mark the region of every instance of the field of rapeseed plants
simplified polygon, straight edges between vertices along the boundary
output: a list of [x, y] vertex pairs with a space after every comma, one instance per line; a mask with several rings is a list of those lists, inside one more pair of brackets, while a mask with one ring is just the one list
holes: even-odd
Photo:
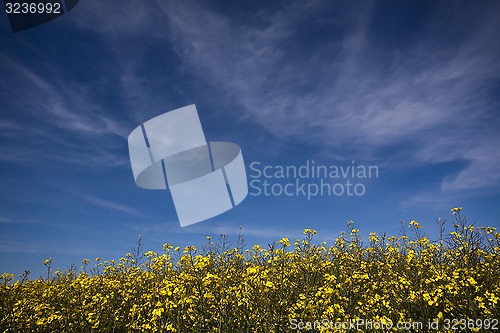
[[[414, 326], [406, 331], [459, 332], [497, 332], [500, 327], [497, 321], [500, 316], [500, 235], [494, 228], [469, 225], [460, 215], [460, 207], [451, 210], [455, 218], [452, 232], [433, 241], [424, 235], [418, 222], [411, 220], [406, 232], [390, 237], [371, 233], [368, 242], [363, 243], [357, 230], [352, 223], [348, 223], [349, 231], [340, 235], [331, 245], [313, 243], [315, 230], [305, 229], [303, 238], [292, 243], [286, 238], [264, 248], [258, 245], [246, 250], [241, 237], [236, 246], [229, 246], [225, 237], [214, 243], [208, 236], [207, 246], [200, 250], [191, 246], [183, 249], [165, 243], [163, 253], [144, 252], [139, 248], [117, 261], [83, 260], [82, 270], [69, 269], [65, 272], [51, 272], [51, 259], [45, 261], [47, 277], [30, 281], [28, 274], [14, 282], [12, 274], [3, 274], [0, 279], [0, 332], [288, 332], [301, 329], [317, 332], [376, 331], [377, 326], [343, 326], [339, 324], [369, 321], [387, 325], [385, 331], [397, 331], [396, 323], [424, 323], [423, 327]], [[427, 329], [429, 321], [440, 325], [432, 330]]]

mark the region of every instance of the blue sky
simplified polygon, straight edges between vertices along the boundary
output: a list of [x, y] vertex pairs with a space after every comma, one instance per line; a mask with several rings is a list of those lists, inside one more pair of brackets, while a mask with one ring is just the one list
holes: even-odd
[[[36, 277], [43, 273], [42, 260], [54, 257], [54, 266], [62, 269], [85, 258], [118, 259], [131, 249], [141, 234], [145, 248], [160, 251], [162, 243], [202, 245], [207, 235], [225, 234], [235, 241], [241, 225], [247, 244], [266, 244], [284, 237], [299, 238], [304, 227], [318, 229], [318, 241], [332, 241], [351, 219], [365, 236], [371, 231], [397, 235], [400, 221], [419, 220], [431, 237], [437, 234], [436, 217], [452, 220], [450, 208], [461, 205], [471, 221], [500, 228], [497, 215], [500, 199], [500, 7], [499, 1], [354, 1], [146, 1], [117, 0], [113, 1], [83, 1], [69, 13], [42, 26], [12, 34], [6, 15], [0, 15], [0, 251], [0, 271], [19, 274], [27, 268]], [[379, 178], [362, 181], [367, 190], [364, 196], [285, 197], [248, 196], [239, 206], [213, 219], [181, 229], [169, 191], [144, 190], [135, 186], [128, 156], [127, 136], [135, 127], [161, 113], [195, 103], [208, 141], [232, 141], [241, 147], [249, 175], [249, 164], [256, 161], [266, 165], [301, 165], [310, 160], [323, 165], [367, 164], [379, 166]]]

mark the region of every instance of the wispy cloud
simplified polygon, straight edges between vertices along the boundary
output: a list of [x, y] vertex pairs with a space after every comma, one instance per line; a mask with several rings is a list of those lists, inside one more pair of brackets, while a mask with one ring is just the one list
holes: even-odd
[[12, 121], [4, 120], [2, 121], [0, 121], [0, 126], [1, 134], [4, 135], [6, 131], [15, 130], [19, 130], [23, 127], [17, 123]]
[[19, 110], [36, 117], [41, 121], [49, 122], [59, 128], [76, 132], [86, 135], [116, 135], [124, 138], [128, 133], [119, 122], [105, 115], [101, 107], [93, 103], [91, 97], [81, 84], [74, 82], [64, 82], [64, 78], [58, 75], [59, 70], [55, 65], [45, 66], [50, 68], [50, 75], [42, 76], [26, 66], [15, 60], [2, 56], [3, 67], [1, 71], [16, 78], [15, 86], [12, 82], [2, 84], [2, 89], [10, 94], [12, 103], [17, 106]]
[[[39, 159], [48, 159], [81, 164], [116, 165], [124, 165], [124, 158], [116, 151], [122, 147], [117, 143], [124, 141], [128, 134], [126, 120], [108, 115], [103, 106], [94, 103], [88, 88], [75, 81], [67, 82], [66, 78], [60, 77], [57, 65], [45, 64], [44, 69], [49, 72], [43, 75], [17, 61], [5, 56], [0, 55], [2, 62], [0, 70], [13, 79], [0, 83], [0, 87], [6, 96], [1, 102], [5, 112], [0, 118], [0, 126], [4, 139], [1, 159], [12, 162]], [[49, 153], [50, 147], [58, 147], [59, 153]], [[48, 143], [40, 146], [41, 142]]]
[[[493, 147], [500, 141], [498, 105], [490, 96], [493, 80], [500, 76], [500, 46], [495, 35], [500, 28], [499, 5], [486, 5], [472, 12], [446, 5], [435, 13], [418, 33], [409, 36], [406, 44], [390, 46], [370, 38], [372, 11], [368, 6], [364, 11], [347, 7], [338, 8], [341, 15], [330, 17], [333, 23], [316, 26], [317, 40], [298, 49], [293, 40], [303, 40], [302, 29], [306, 29], [302, 22], [320, 18], [324, 3], [300, 4], [295, 2], [279, 11], [259, 16], [244, 24], [237, 20], [212, 11], [199, 3], [183, 2], [160, 5], [169, 19], [172, 43], [179, 54], [196, 74], [224, 90], [241, 104], [246, 113], [279, 138], [322, 143], [327, 151], [335, 156], [382, 160], [395, 167], [418, 163], [434, 163], [464, 159], [472, 161], [458, 176], [450, 176], [443, 180], [442, 189], [447, 190], [500, 186], [500, 173], [496, 167], [500, 161], [500, 151]], [[338, 39], [322, 38], [328, 31], [340, 34]], [[446, 21], [440, 14], [446, 11], [450, 13]], [[461, 40], [449, 40], [457, 34], [461, 34]], [[410, 158], [401, 164], [401, 155]], [[469, 15], [477, 16], [472, 20], [464, 20]], [[391, 155], [386, 154], [388, 149], [396, 152]]]
[[13, 223], [13, 220], [10, 218], [4, 216], [0, 216], [0, 223]]
[[9, 216], [0, 216], [0, 224], [38, 224], [41, 223], [37, 220], [33, 219], [22, 219]]
[[[128, 47], [126, 41], [138, 35], [173, 48], [190, 74], [199, 77], [241, 105], [240, 117], [250, 119], [264, 127], [278, 139], [312, 143], [323, 148], [321, 154], [335, 158], [372, 160], [391, 168], [468, 159], [468, 166], [458, 174], [450, 175], [442, 181], [442, 190], [499, 187], [500, 173], [496, 167], [500, 161], [500, 150], [493, 148], [500, 139], [500, 116], [496, 113], [499, 103], [491, 98], [493, 81], [500, 76], [500, 46], [497, 40], [499, 4], [489, 3], [464, 9], [464, 4], [439, 4], [425, 18], [419, 29], [405, 35], [397, 42], [375, 39], [372, 31], [378, 29], [376, 20], [377, 2], [366, 2], [364, 6], [318, 1], [303, 2], [291, 1], [267, 11], [258, 11], [249, 17], [241, 17], [236, 10], [228, 9], [225, 14], [213, 10], [209, 4], [192, 1], [159, 1], [138, 4], [132, 1], [84, 4], [75, 15], [74, 21], [80, 29], [97, 31], [115, 46], [117, 54], [127, 53], [131, 56], [116, 62], [121, 72], [120, 83], [131, 112], [139, 121], [168, 108], [168, 98], [161, 98], [150, 93], [147, 82], [141, 74], [141, 53]], [[50, 106], [55, 118], [64, 125], [87, 133], [107, 131], [124, 134], [120, 126], [104, 117], [73, 119], [57, 101]], [[54, 89], [29, 72], [32, 81], [46, 91]], [[117, 14], [111, 17], [106, 14], [112, 10]]]
[[126, 205], [122, 204], [102, 198], [94, 196], [86, 196], [85, 199], [90, 203], [98, 207], [109, 209], [123, 213], [141, 217], [142, 217], [146, 216], [141, 212]]
[[[174, 106], [168, 98], [151, 92], [151, 72], [143, 76], [143, 55], [137, 37], [176, 51], [181, 70], [199, 78], [242, 106], [237, 115], [260, 125], [283, 141], [314, 144], [323, 156], [346, 159], [354, 158], [374, 161], [389, 168], [402, 168], [412, 165], [461, 160], [470, 161], [463, 170], [442, 180], [441, 189], [446, 191], [500, 186], [500, 151], [494, 147], [500, 140], [500, 117], [496, 111], [500, 105], [492, 96], [494, 83], [500, 76], [500, 45], [497, 41], [499, 5], [492, 2], [472, 7], [462, 4], [439, 4], [422, 20], [424, 24], [410, 33], [401, 32], [400, 41], [375, 39], [377, 2], [367, 2], [362, 6], [346, 3], [322, 1], [291, 1], [245, 16], [230, 6], [225, 12], [216, 11], [207, 3], [191, 1], [154, 1], [139, 4], [134, 1], [112, 1], [104, 3], [82, 3], [69, 22], [82, 30], [98, 32], [116, 54], [116, 83], [122, 91], [125, 106], [123, 121], [110, 116], [96, 103], [92, 102], [91, 93], [74, 82], [67, 83], [54, 68], [52, 77], [43, 76], [10, 59], [3, 61], [20, 78], [15, 90], [30, 96], [22, 105], [34, 115], [43, 110], [41, 120], [86, 137], [116, 136], [123, 140], [135, 124]], [[123, 157], [111, 160], [112, 165], [127, 163]], [[96, 149], [101, 141], [94, 140], [91, 146]], [[12, 159], [21, 158], [12, 151]], [[126, 42], [132, 40], [136, 48]], [[9, 91], [14, 88], [1, 86]], [[133, 117], [134, 125], [128, 123]]]

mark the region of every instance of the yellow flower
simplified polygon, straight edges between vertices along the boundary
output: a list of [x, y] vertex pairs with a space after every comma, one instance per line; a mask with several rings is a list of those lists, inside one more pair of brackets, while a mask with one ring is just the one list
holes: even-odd
[[303, 234], [308, 235], [306, 234], [314, 235], [318, 232], [317, 231], [313, 229], [304, 229]]
[[290, 242], [288, 238], [282, 238], [279, 242], [281, 245], [282, 243], [284, 247], [286, 247], [290, 246]]
[[[0, 274], [0, 324], [2, 331], [39, 332], [107, 332], [111, 326], [118, 332], [270, 332], [278, 325], [285, 330], [296, 319], [304, 322], [316, 318], [327, 318], [335, 322], [347, 322], [369, 317], [373, 322], [388, 323], [393, 319], [413, 323], [422, 317], [441, 322], [446, 318], [500, 318], [500, 288], [497, 275], [500, 268], [500, 241], [494, 238], [500, 233], [489, 227], [479, 228], [463, 225], [444, 237], [445, 242], [435, 241], [425, 236], [379, 236], [374, 232], [369, 234], [370, 243], [365, 245], [357, 238], [359, 230], [351, 223], [347, 226], [353, 234], [347, 237], [349, 231], [342, 233], [329, 248], [325, 242], [312, 244], [313, 229], [304, 229], [304, 237], [296, 240], [291, 251], [284, 249], [291, 244], [287, 237], [279, 239], [280, 246], [254, 246], [244, 250], [239, 247], [209, 245], [198, 252], [194, 246], [186, 246], [187, 253], [177, 253], [182, 248], [167, 244], [162, 255], [152, 251], [129, 254], [119, 260], [102, 261], [98, 257], [92, 265], [86, 258], [80, 271], [52, 272], [50, 266], [51, 258], [44, 261], [49, 278], [28, 279], [29, 271], [14, 281], [14, 274]], [[410, 226], [414, 231], [420, 225], [412, 219]], [[327, 331], [312, 327], [300, 331]], [[467, 331], [484, 331], [472, 327], [468, 324]]]

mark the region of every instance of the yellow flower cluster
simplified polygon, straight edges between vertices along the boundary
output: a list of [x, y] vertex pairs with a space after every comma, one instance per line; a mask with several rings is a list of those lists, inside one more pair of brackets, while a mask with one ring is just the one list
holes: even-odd
[[[287, 237], [265, 249], [258, 245], [245, 251], [243, 247], [226, 248], [210, 241], [202, 250], [189, 245], [184, 251], [165, 243], [162, 254], [148, 251], [141, 256], [129, 254], [117, 261], [107, 261], [96, 258], [94, 267], [88, 268], [91, 260], [85, 259], [81, 271], [50, 272], [51, 258], [44, 262], [49, 272], [46, 278], [13, 280], [13, 274], [3, 274], [0, 278], [0, 332], [289, 332], [291, 320], [314, 321], [325, 319], [341, 322], [362, 319], [393, 323], [453, 319], [500, 319], [500, 234], [493, 228], [477, 228], [458, 221], [452, 234], [435, 242], [422, 235], [419, 223], [411, 220], [409, 229], [414, 231], [414, 236], [388, 236], [371, 233], [365, 245], [350, 221], [348, 234], [342, 233], [329, 247], [311, 242], [316, 230], [305, 229], [304, 238], [291, 245]], [[457, 209], [454, 216], [460, 216]]]

